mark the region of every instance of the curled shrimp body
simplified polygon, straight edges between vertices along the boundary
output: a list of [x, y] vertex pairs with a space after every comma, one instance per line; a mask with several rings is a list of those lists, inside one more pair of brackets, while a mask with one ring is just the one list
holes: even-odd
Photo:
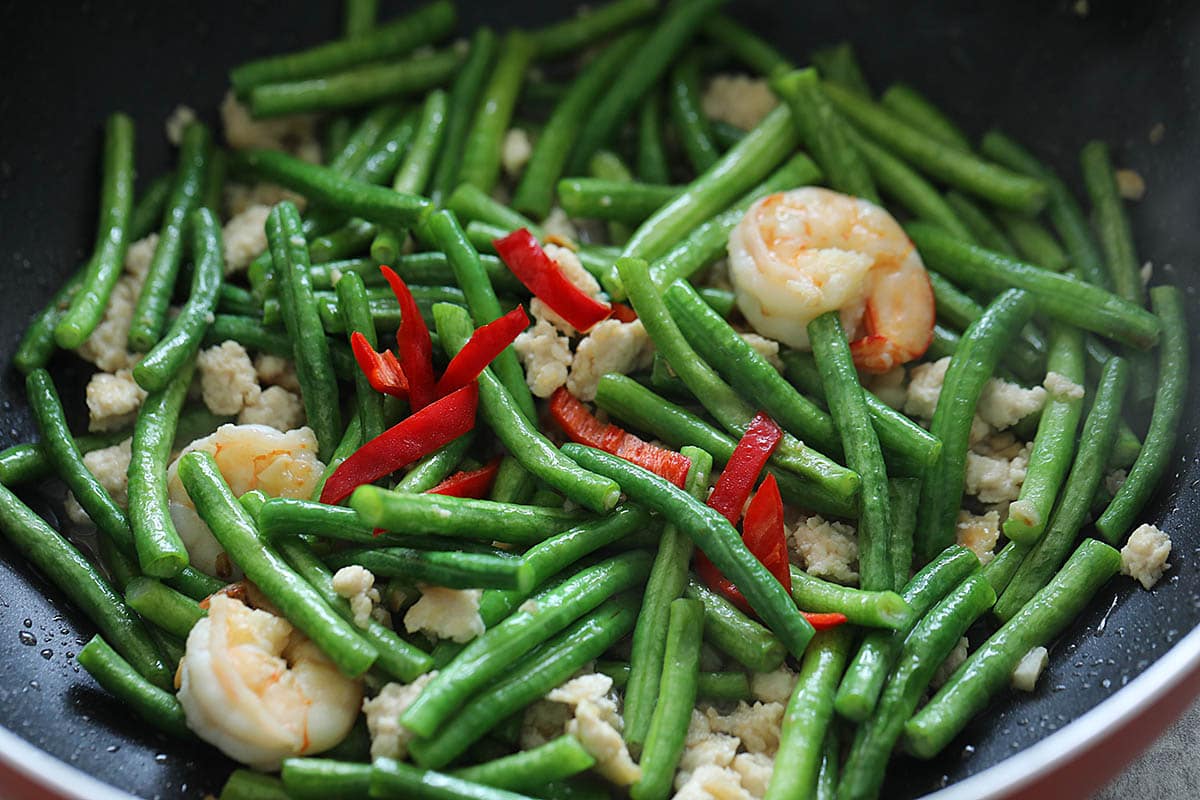
[[313, 644], [284, 619], [263, 610], [249, 608], [233, 595], [217, 594], [210, 598], [208, 616], [198, 621], [189, 634], [177, 676], [178, 696], [190, 729], [231, 758], [259, 770], [277, 770], [284, 758], [320, 753], [338, 744], [346, 736], [358, 716], [363, 694], [360, 681], [349, 679]]
[[729, 271], [740, 310], [757, 332], [797, 349], [809, 349], [807, 326], [812, 319], [836, 309], [850, 338], [855, 364], [866, 372], [881, 373], [923, 355], [931, 340], [934, 322], [934, 300], [927, 273], [916, 249], [897, 222], [886, 211], [870, 202], [821, 188], [807, 187], [766, 196], [752, 205], [729, 239]]
[[[317, 441], [312, 431], [305, 426], [285, 433], [264, 425], [239, 425], [225, 424], [208, 436], [195, 440], [182, 451], [180, 456], [194, 450], [203, 450], [213, 454], [218, 467], [234, 494], [238, 496], [257, 488], [272, 497], [309, 498], [325, 467], [317, 456]], [[209, 574], [229, 580], [240, 577], [207, 526], [200, 518], [177, 473], [178, 458], [168, 468], [169, 509], [175, 526], [188, 550], [192, 565]]]

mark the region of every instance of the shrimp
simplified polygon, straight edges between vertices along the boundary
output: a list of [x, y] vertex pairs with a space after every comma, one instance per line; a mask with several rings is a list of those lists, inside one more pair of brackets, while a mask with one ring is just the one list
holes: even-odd
[[855, 365], [868, 372], [880, 374], [923, 355], [932, 338], [935, 311], [933, 295], [926, 270], [915, 248], [896, 221], [885, 210], [869, 202], [821, 188], [807, 187], [767, 196], [754, 203], [729, 238], [729, 272], [740, 310], [757, 332], [797, 349], [810, 349], [807, 323], [824, 313], [837, 309], [849, 337]]
[[[253, 489], [260, 489], [272, 497], [309, 498], [325, 466], [316, 456], [317, 442], [311, 429], [304, 427], [284, 433], [268, 426], [225, 424], [210, 435], [193, 441], [179, 455], [200, 449], [213, 454], [219, 469], [232, 490], [238, 496]], [[174, 524], [188, 550], [192, 565], [205, 572], [227, 580], [241, 577], [197, 512], [177, 474], [178, 458], [168, 468], [169, 510]]]
[[188, 726], [197, 736], [243, 764], [264, 771], [276, 771], [285, 758], [324, 752], [343, 740], [357, 719], [363, 695], [361, 681], [345, 677], [323, 653], [287, 621], [264, 610], [252, 609], [232, 594], [219, 593], [209, 597], [208, 616], [198, 621], [188, 635], [185, 652], [177, 673], [178, 699], [184, 710]]

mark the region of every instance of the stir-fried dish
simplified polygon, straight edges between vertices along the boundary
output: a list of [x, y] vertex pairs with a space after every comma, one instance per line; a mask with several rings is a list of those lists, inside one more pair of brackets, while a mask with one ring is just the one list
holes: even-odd
[[[96, 249], [32, 322], [14, 355], [42, 438], [0, 452], [0, 529], [9, 543], [92, 619], [98, 632], [76, 658], [98, 683], [156, 729], [216, 748], [237, 763], [221, 798], [594, 798], [874, 798], [885, 790], [893, 752], [934, 758], [1002, 691], [1035, 692], [1055, 638], [1118, 572], [1150, 588], [1169, 567], [1170, 538], [1138, 517], [1168, 467], [1188, 380], [1184, 299], [1139, 264], [1123, 202], [1144, 187], [1096, 141], [1079, 154], [1086, 200], [1022, 146], [996, 130], [975, 141], [913, 88], [897, 83], [876, 95], [845, 44], [812, 53], [802, 67], [720, 10], [721, 1], [617, 0], [546, 28], [455, 36], [456, 9], [444, 0], [377, 24], [373, 0], [349, 0], [341, 39], [234, 68], [219, 137], [182, 105], [165, 125], [179, 152], [174, 170], [134, 189], [134, 123], [116, 112], [106, 126]], [[96, 367], [87, 386], [87, 433], [70, 429], [48, 363], [61, 350]], [[67, 530], [57, 531], [12, 492], [56, 478], [66, 485]]]

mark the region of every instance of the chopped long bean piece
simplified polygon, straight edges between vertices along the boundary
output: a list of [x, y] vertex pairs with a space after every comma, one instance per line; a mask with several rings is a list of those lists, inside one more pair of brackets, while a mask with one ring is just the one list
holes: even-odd
[[1072, 621], [1099, 589], [1120, 569], [1121, 559], [1118, 551], [1098, 541], [1088, 540], [1082, 543], [1055, 578], [969, 657], [926, 706], [905, 724], [904, 739], [907, 749], [921, 758], [930, 758], [943, 749], [974, 715], [983, 710], [994, 695], [1009, 683], [1011, 674], [1017, 663], [1033, 648], [1047, 644]]
[[509, 125], [525, 74], [537, 51], [536, 42], [527, 32], [517, 30], [509, 33], [501, 43], [499, 56], [480, 100], [470, 129], [465, 139], [458, 179], [490, 193], [499, 177], [503, 140]]
[[[666, 629], [672, 602], [682, 594], [688, 580], [688, 566], [693, 547], [688, 535], [673, 525], [666, 525], [662, 532], [654, 562], [648, 580], [634, 633], [630, 657], [630, 672], [624, 696], [624, 738], [629, 744], [638, 745], [644, 743], [648, 734], [664, 668], [665, 641], [661, 632]], [[681, 452], [691, 460], [684, 489], [699, 500], [706, 500], [713, 457], [698, 448], [686, 446]]]
[[649, 90], [662, 76], [691, 38], [703, 20], [722, 4], [725, 0], [697, 0], [693, 2], [672, 4], [651, 31], [641, 47], [630, 57], [624, 67], [613, 79], [608, 90], [594, 106], [587, 126], [582, 130], [572, 153], [567, 173], [582, 174], [594, 153], [606, 145], [622, 123], [626, 121]]
[[1128, 381], [1127, 362], [1115, 356], [1106, 365], [1100, 377], [1092, 407], [1081, 433], [1079, 448], [1059, 500], [1045, 532], [1034, 544], [1011, 577], [996, 607], [996, 615], [1003, 620], [1009, 619], [1049, 581], [1068, 556], [1086, 519], [1096, 492], [1102, 482], [1105, 468], [1105, 454], [1110, 451]]
[[330, 42], [310, 49], [288, 54], [269, 57], [240, 65], [230, 72], [230, 82], [240, 95], [258, 86], [281, 81], [288, 81], [333, 73], [368, 62], [405, 54], [446, 34], [453, 28], [456, 18], [455, 6], [448, 0], [436, 0], [428, 5], [395, 21], [355, 37]]
[[597, 7], [581, 8], [574, 18], [566, 19], [537, 30], [532, 33], [539, 59], [554, 59], [574, 52], [652, 14], [659, 6], [658, 0], [611, 0]]
[[193, 451], [180, 459], [179, 476], [196, 506], [196, 510], [228, 555], [295, 626], [312, 639], [347, 676], [358, 677], [378, 659], [378, 651], [350, 624], [335, 613], [316, 590], [286, 564], [282, 558], [260, 538], [253, 520], [232, 494], [211, 455], [203, 451]]
[[158, 650], [142, 622], [100, 573], [75, 547], [24, 504], [7, 488], [0, 486], [0, 531], [7, 541], [94, 623], [101, 633], [142, 677], [161, 689], [170, 689], [171, 673], [160, 657]]
[[943, 449], [939, 460], [930, 471], [922, 487], [922, 500], [918, 521], [916, 548], [919, 556], [929, 559], [953, 542], [956, 521], [964, 486], [969, 435], [975, 408], [984, 385], [994, 370], [1002, 350], [1018, 330], [1026, 324], [1035, 309], [1032, 295], [1018, 290], [1009, 290], [996, 299], [983, 314], [965, 333], [950, 363], [930, 428], [931, 432], [942, 441]]
[[938, 179], [1004, 207], [1023, 212], [1036, 212], [1045, 204], [1046, 188], [1039, 180], [1019, 174], [966, 153], [950, 148], [898, 118], [895, 114], [835, 83], [827, 83], [822, 86], [829, 98], [840, 111], [867, 134], [911, 163]]
[[802, 653], [813, 633], [812, 627], [799, 612], [787, 591], [748, 549], [737, 532], [724, 516], [653, 473], [624, 460], [595, 449], [572, 443], [563, 446], [563, 451], [584, 466], [620, 482], [622, 490], [635, 502], [648, 506], [687, 533], [693, 541], [737, 587], [789, 650], [796, 655]]
[[1161, 322], [1150, 312], [1103, 289], [1067, 275], [1055, 273], [961, 242], [939, 229], [924, 223], [911, 223], [907, 230], [927, 264], [956, 283], [990, 292], [998, 292], [1008, 287], [1027, 290], [1036, 298], [1039, 312], [1100, 335], [1116, 339], [1136, 347], [1145, 348], [1156, 344], [1161, 331]]
[[1097, 529], [1108, 542], [1117, 543], [1123, 538], [1158, 484], [1177, 442], [1176, 434], [1183, 411], [1189, 382], [1189, 349], [1185, 304], [1180, 290], [1172, 286], [1161, 286], [1150, 290], [1151, 303], [1163, 326], [1164, 334], [1159, 355], [1159, 375], [1151, 421], [1143, 445], [1124, 484], [1096, 523]]
[[101, 637], [97, 634], [78, 653], [77, 660], [100, 685], [118, 699], [126, 710], [131, 710], [155, 728], [182, 740], [193, 741], [194, 736], [186, 724], [184, 711], [176, 698], [169, 692], [145, 679]]
[[465, 140], [477, 106], [479, 95], [484, 84], [496, 49], [496, 35], [491, 29], [483, 27], [476, 30], [471, 39], [468, 53], [450, 90], [443, 147], [431, 183], [432, 188], [430, 194], [435, 203], [441, 204], [458, 183], [459, 168]]
[[865, 590], [888, 590], [893, 584], [893, 567], [889, 552], [892, 518], [886, 468], [880, 445], [850, 351], [847, 337], [837, 312], [828, 312], [811, 321], [807, 327], [817, 365], [820, 372], [834, 423], [840, 435], [847, 463], [860, 477], [858, 531], [860, 583]]
[[1081, 331], [1059, 324], [1052, 329], [1046, 375], [1054, 374], [1078, 387], [1077, 395], [1050, 396], [1042, 411], [1030, 456], [1029, 467], [1017, 500], [1010, 505], [1008, 517], [1002, 527], [1009, 540], [1031, 543], [1040, 537], [1048, 523], [1061, 486], [1066, 477], [1075, 448], [1075, 437], [1083, 411], [1083, 388], [1085, 377], [1083, 336]]
[[850, 623], [867, 627], [899, 630], [910, 626], [914, 615], [908, 603], [899, 595], [891, 590], [871, 591], [842, 586], [811, 575], [792, 565], [790, 569], [792, 586], [791, 593], [798, 606], [806, 612], [837, 613], [845, 615]]
[[778, 756], [788, 769], [773, 771], [764, 800], [785, 800], [789, 798], [814, 796], [824, 753], [822, 744], [833, 721], [834, 709], [833, 704], [834, 690], [844, 670], [852, 640], [851, 632], [843, 627], [818, 633], [804, 656], [796, 686], [787, 705], [782, 723]]
[[174, 290], [185, 243], [185, 230], [193, 210], [199, 207], [207, 160], [211, 145], [209, 130], [201, 123], [193, 122], [185, 128], [180, 147], [179, 162], [168, 205], [165, 211], [156, 246], [134, 308], [128, 335], [129, 347], [142, 352], [149, 351], [159, 339], [166, 323], [168, 307]]
[[76, 349], [89, 337], [102, 320], [113, 290], [122, 272], [127, 245], [134, 190], [134, 122], [125, 114], [115, 113], [107, 120], [104, 148], [100, 212], [95, 249], [86, 267], [78, 292], [74, 293], [66, 310], [55, 322], [54, 339], [58, 346], [65, 349]]
[[641, 34], [632, 33], [623, 36], [604, 50], [599, 56], [580, 72], [567, 93], [555, 108], [537, 140], [513, 197], [512, 206], [519, 211], [542, 219], [548, 215], [553, 204], [556, 184], [565, 169], [571, 150], [588, 123], [590, 114], [597, 100], [643, 38]]

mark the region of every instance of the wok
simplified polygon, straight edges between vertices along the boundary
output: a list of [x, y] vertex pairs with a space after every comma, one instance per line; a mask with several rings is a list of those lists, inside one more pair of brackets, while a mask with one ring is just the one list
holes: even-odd
[[[899, 4], [845, 0], [835, 3], [741, 2], [731, 11], [801, 62], [812, 47], [851, 38], [877, 88], [899, 78], [918, 86], [976, 135], [996, 124], [1025, 142], [1079, 186], [1075, 155], [1086, 138], [1101, 137], [1113, 144], [1119, 161], [1144, 175], [1150, 191], [1131, 211], [1140, 254], [1155, 263], [1155, 280], [1183, 284], [1192, 298], [1200, 284], [1195, 168], [1200, 162], [1200, 61], [1190, 52], [1200, 41], [1200, 6], [1183, 2], [1098, 2], [1082, 17], [1071, 2], [959, 3], [928, 0]], [[99, 135], [105, 114], [122, 108], [138, 120], [138, 163], [142, 184], [171, 162], [162, 122], [178, 102], [193, 105], [212, 122], [231, 66], [249, 58], [318, 42], [339, 26], [339, 4], [242, 2], [57, 4], [4, 1], [0, 77], [0, 267], [6, 299], [0, 327], [0, 446], [29, 439], [35, 432], [9, 358], [25, 322], [90, 249], [96, 209]], [[1173, 569], [1152, 593], [1123, 578], [1113, 580], [1059, 640], [1036, 693], [1004, 696], [932, 762], [899, 759], [891, 773], [889, 796], [950, 798], [1086, 796], [1149, 743], [1200, 690], [1200, 604], [1200, 465], [1196, 437], [1200, 413], [1193, 404], [1186, 414], [1174, 459], [1144, 517], [1168, 530], [1174, 541]], [[198, 797], [218, 789], [232, 764], [207, 747], [165, 740], [100, 691], [72, 658], [93, 631], [84, 619], [0, 541], [0, 755], [9, 765], [7, 797], [17, 793], [17, 773], [72, 797]], [[463, 3], [461, 31], [481, 23], [538, 25], [568, 13], [561, 2]], [[62, 393], [81, 410], [81, 371], [75, 368]], [[55, 507], [50, 496], [33, 490], [25, 497], [48, 514]], [[385, 2], [385, 15], [401, 10]]]

